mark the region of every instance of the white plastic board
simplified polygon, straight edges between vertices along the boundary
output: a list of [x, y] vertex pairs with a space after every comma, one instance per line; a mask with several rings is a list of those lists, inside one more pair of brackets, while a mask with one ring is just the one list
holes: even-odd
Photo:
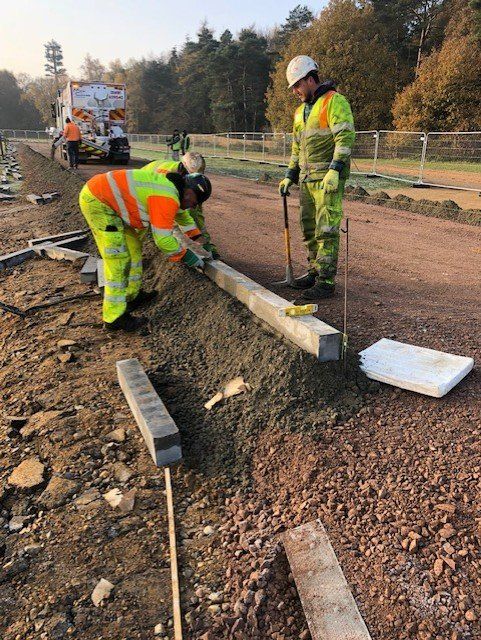
[[360, 367], [369, 378], [395, 386], [434, 397], [442, 397], [447, 393], [469, 373], [475, 364], [473, 358], [455, 355], [443, 352], [399, 342], [384, 338], [360, 352], [361, 362]]

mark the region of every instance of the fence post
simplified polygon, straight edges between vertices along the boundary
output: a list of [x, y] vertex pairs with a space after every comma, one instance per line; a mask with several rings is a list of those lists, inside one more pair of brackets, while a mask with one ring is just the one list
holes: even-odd
[[262, 160], [265, 161], [265, 133], [262, 133]]
[[213, 156], [216, 157], [216, 134], [214, 134], [213, 137]]
[[422, 153], [421, 154], [420, 171], [418, 179], [418, 184], [422, 184], [423, 182], [425, 162], [426, 158], [428, 142], [428, 138], [429, 134], [423, 133], [421, 139], [423, 143]]
[[373, 175], [377, 175], [377, 168], [378, 152], [379, 148], [380, 132], [376, 131], [374, 135], [375, 139], [375, 145], [373, 163], [372, 173]]
[[246, 159], [246, 133], [244, 133], [243, 136], [243, 158]]
[[283, 135], [283, 162], [285, 165], [286, 161], [286, 138], [287, 134], [285, 132]]

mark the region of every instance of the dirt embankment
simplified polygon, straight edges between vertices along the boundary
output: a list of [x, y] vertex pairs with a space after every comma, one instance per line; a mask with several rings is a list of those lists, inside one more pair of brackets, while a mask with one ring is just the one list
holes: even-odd
[[[149, 336], [106, 336], [98, 325], [100, 302], [80, 301], [73, 309], [51, 309], [26, 322], [4, 315], [1, 320], [2, 366], [0, 384], [4, 415], [25, 415], [29, 420], [20, 429], [6, 419], [0, 432], [2, 548], [5, 568], [0, 599], [1, 631], [6, 640], [46, 638], [151, 638], [154, 625], [161, 622], [160, 636], [168, 637], [170, 604], [167, 536], [162, 477], [153, 467], [115, 380], [115, 360], [139, 356], [182, 432], [185, 460], [175, 477], [185, 621], [187, 638], [308, 638], [308, 634], [294, 586], [277, 540], [282, 530], [319, 517], [323, 520], [374, 640], [465, 640], [479, 637], [480, 545], [481, 541], [479, 492], [481, 475], [479, 372], [475, 373], [441, 402], [366, 382], [352, 361], [347, 382], [335, 364], [323, 365], [266, 330], [247, 310], [197, 273], [165, 263], [148, 244], [147, 284], [159, 290], [159, 301], [147, 311], [151, 321]], [[84, 289], [73, 266], [35, 259], [1, 278], [0, 297], [34, 304], [59, 289], [66, 294]], [[6, 481], [21, 460], [36, 457], [45, 466], [43, 481], [28, 490], [15, 489]], [[75, 208], [74, 195], [63, 188], [64, 172], [46, 160], [53, 179], [49, 188], [65, 193], [60, 203], [38, 208], [39, 220], [52, 211], [53, 231], [63, 231], [60, 205]], [[254, 387], [251, 393], [229, 399], [209, 412], [202, 406], [228, 379], [240, 374]], [[125, 515], [110, 508], [101, 495], [114, 487], [137, 491], [134, 510]], [[116, 585], [110, 599], [98, 610], [90, 601], [91, 590], [102, 576]], [[43, 168], [36, 155], [21, 152], [26, 175]], [[13, 517], [23, 518], [21, 530], [8, 530]], [[72, 358], [61, 364], [58, 355], [70, 350]], [[60, 347], [59, 339], [73, 339], [74, 345]], [[58, 498], [49, 498], [59, 477]], [[73, 229], [82, 220], [72, 212]]]

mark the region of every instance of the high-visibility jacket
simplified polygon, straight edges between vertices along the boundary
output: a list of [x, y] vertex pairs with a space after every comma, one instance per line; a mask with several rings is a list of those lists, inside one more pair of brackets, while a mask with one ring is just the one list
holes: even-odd
[[[186, 251], [173, 235], [174, 223], [180, 207], [179, 194], [175, 186], [165, 175], [142, 169], [134, 170], [121, 170], [98, 174], [86, 183], [93, 196], [94, 196], [120, 216], [125, 224], [136, 229], [151, 228], [155, 243], [164, 254], [168, 255], [170, 260], [177, 261], [182, 258]], [[200, 232], [194, 225], [194, 229], [188, 234], [192, 237], [199, 236]]]
[[81, 141], [81, 135], [80, 128], [75, 123], [71, 122], [65, 124], [63, 131], [63, 137], [68, 141]]
[[165, 161], [157, 160], [149, 163], [142, 168], [142, 169], [164, 174], [171, 173], [169, 172], [177, 173], [181, 162], [179, 161]]
[[169, 143], [173, 151], [177, 151], [181, 150], [181, 138], [179, 134], [174, 134], [176, 135], [173, 135]]
[[321, 180], [330, 168], [339, 171], [341, 177], [347, 178], [349, 174], [351, 152], [355, 137], [354, 122], [350, 106], [346, 98], [334, 90], [330, 90], [319, 97], [312, 107], [304, 103], [296, 110], [294, 118], [292, 152], [286, 176], [295, 182], [305, 180], [310, 181]]

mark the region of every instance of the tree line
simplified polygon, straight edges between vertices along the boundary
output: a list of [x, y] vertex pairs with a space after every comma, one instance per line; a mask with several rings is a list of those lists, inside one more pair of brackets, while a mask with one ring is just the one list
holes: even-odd
[[[316, 17], [306, 6], [297, 5], [279, 27], [263, 33], [253, 26], [245, 28], [235, 35], [226, 29], [218, 38], [206, 23], [201, 26], [195, 38], [186, 40], [183, 45], [157, 57], [111, 61], [106, 67], [87, 53], [78, 79], [126, 83], [128, 95], [128, 130], [139, 132], [168, 132], [176, 127], [198, 132], [290, 130], [296, 101], [286, 86], [285, 70], [290, 59], [297, 54], [309, 54], [319, 62], [321, 79], [333, 79], [351, 102], [358, 129], [393, 128], [415, 130], [480, 130], [481, 121], [481, 0], [332, 0]], [[6, 70], [0, 72], [0, 128], [42, 128], [51, 124], [50, 105], [55, 95], [56, 83], [67, 81], [67, 73], [61, 66], [61, 76], [32, 78], [22, 74], [16, 77]], [[57, 43], [52, 41], [46, 45], [48, 70], [53, 68], [51, 57]]]

